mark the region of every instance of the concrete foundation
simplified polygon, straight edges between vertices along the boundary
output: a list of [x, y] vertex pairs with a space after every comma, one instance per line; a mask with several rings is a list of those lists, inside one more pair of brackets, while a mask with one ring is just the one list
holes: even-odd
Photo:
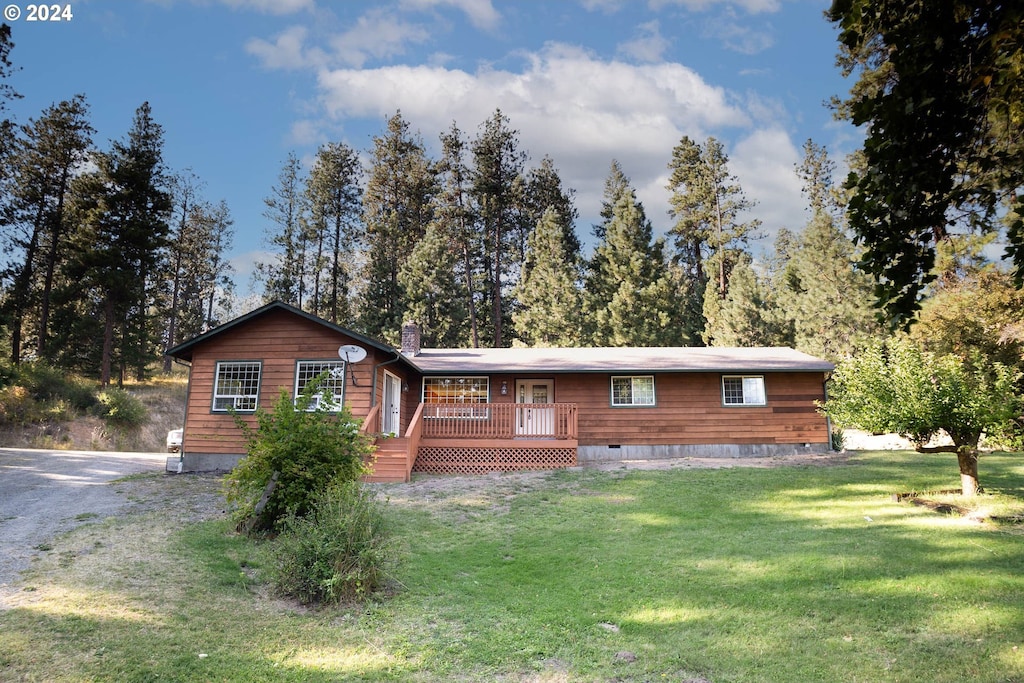
[[609, 446], [581, 445], [577, 447], [577, 461], [581, 464], [627, 460], [646, 460], [700, 457], [733, 458], [782, 456], [813, 453], [829, 453], [829, 445], [824, 443], [809, 443], [807, 444], [708, 444], [686, 445], [633, 445]]
[[220, 472], [227, 472], [233, 469], [244, 456], [244, 454], [222, 454], [185, 452], [184, 455], [167, 457], [166, 472], [177, 473]]

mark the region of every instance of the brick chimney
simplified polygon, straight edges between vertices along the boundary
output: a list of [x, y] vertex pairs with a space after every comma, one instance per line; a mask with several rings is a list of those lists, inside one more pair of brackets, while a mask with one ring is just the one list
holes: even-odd
[[418, 323], [414, 322], [407, 322], [402, 325], [401, 344], [401, 350], [402, 354], [410, 357], [417, 356], [420, 352], [420, 329]]

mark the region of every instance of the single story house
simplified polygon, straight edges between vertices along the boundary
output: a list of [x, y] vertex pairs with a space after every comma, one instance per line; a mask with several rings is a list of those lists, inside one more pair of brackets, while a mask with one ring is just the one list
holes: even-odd
[[407, 481], [411, 472], [466, 473], [565, 467], [596, 461], [679, 457], [702, 454], [741, 456], [824, 452], [830, 448], [829, 426], [814, 403], [825, 399], [825, 381], [834, 365], [788, 348], [552, 348], [422, 349], [416, 324], [403, 326], [401, 350], [279, 302], [264, 306], [168, 350], [168, 354], [190, 366], [181, 454], [167, 463], [175, 471], [230, 470], [245, 453], [246, 442], [231, 413], [249, 417], [260, 406], [271, 406], [283, 388], [297, 396], [311, 379], [326, 371], [334, 403], [348, 405], [378, 445], [370, 481]]

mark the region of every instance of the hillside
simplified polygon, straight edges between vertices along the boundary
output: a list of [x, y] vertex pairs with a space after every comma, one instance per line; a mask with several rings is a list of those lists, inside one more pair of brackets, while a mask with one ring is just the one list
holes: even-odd
[[0, 429], [0, 447], [27, 448], [45, 448], [69, 450], [99, 450], [161, 452], [166, 450], [165, 439], [168, 430], [182, 427], [187, 383], [183, 376], [169, 379], [162, 379], [143, 384], [127, 384], [125, 389], [145, 405], [147, 412], [147, 420], [138, 430], [122, 434], [109, 428], [104, 420], [92, 415], [82, 415], [70, 421], [60, 421], [16, 427], [9, 426]]

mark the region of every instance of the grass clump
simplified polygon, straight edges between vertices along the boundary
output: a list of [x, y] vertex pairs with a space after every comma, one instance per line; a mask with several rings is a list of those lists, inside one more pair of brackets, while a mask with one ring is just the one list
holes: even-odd
[[370, 489], [354, 481], [331, 486], [316, 496], [308, 513], [304, 516], [290, 515], [283, 520], [281, 533], [275, 541], [274, 550], [275, 565], [272, 571], [272, 582], [279, 593], [296, 599], [305, 604], [330, 604], [366, 598], [382, 591], [396, 558], [383, 504]]

